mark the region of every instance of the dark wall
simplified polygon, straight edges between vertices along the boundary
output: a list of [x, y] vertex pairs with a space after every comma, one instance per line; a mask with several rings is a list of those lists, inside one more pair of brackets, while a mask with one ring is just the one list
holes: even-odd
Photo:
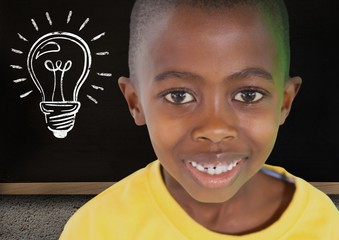
[[[133, 1], [120, 0], [110, 1], [106, 0], [86, 1], [2, 0], [0, 4], [0, 121], [1, 125], [0, 146], [0, 182], [116, 181], [145, 165], [155, 159], [145, 127], [136, 127], [131, 118], [117, 84], [118, 77], [122, 75], [128, 76], [127, 58], [129, 14]], [[337, 138], [339, 134], [338, 124], [339, 120], [337, 90], [338, 48], [338, 7], [335, 1], [301, 0], [287, 0], [287, 4], [290, 12], [292, 60], [291, 74], [303, 76], [303, 84], [288, 121], [281, 129], [277, 144], [268, 162], [283, 166], [290, 171], [310, 181], [328, 181], [339, 182], [339, 158]], [[32, 80], [27, 65], [27, 57], [34, 43], [41, 37], [51, 32], [61, 32], [74, 33], [86, 42], [91, 52], [92, 63], [89, 75], [79, 91], [78, 100], [82, 105], [76, 115], [73, 129], [68, 132], [66, 137], [58, 138], [47, 128], [45, 117], [39, 105], [42, 100], [42, 95]], [[57, 60], [62, 60], [61, 68], [56, 73], [59, 80], [63, 72], [65, 84], [78, 77], [74, 76], [82, 71], [82, 54], [66, 44], [67, 57], [61, 59], [59, 53], [49, 58], [57, 69]], [[42, 81], [47, 86], [46, 95], [52, 95], [54, 85], [53, 72], [47, 70], [43, 63], [36, 71], [41, 72]], [[73, 63], [71, 70], [61, 72], [69, 56]], [[41, 52], [54, 49], [58, 44], [52, 44], [40, 49]], [[65, 44], [61, 38], [55, 41], [60, 45]], [[72, 96], [72, 92], [66, 88], [64, 93]], [[76, 62], [80, 63], [80, 67], [75, 67]]]
[[286, 123], [281, 129], [279, 138], [270, 159], [271, 163], [284, 166], [294, 173], [310, 181], [339, 181], [339, 140], [339, 121], [338, 76], [337, 72], [339, 66], [338, 61], [339, 45], [338, 29], [339, 18], [337, 13], [339, 8], [335, 1], [300, 0], [296, 1], [288, 0], [287, 5], [290, 12], [291, 49], [292, 53], [291, 75], [300, 75], [303, 79], [302, 88], [298, 94], [291, 113]]

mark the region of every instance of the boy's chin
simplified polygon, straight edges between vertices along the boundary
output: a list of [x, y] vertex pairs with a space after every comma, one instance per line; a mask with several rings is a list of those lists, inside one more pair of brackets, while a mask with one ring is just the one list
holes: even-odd
[[231, 199], [236, 195], [237, 191], [233, 192], [226, 193], [222, 193], [219, 189], [219, 191], [215, 189], [214, 192], [210, 192], [210, 191], [202, 193], [203, 192], [197, 193], [189, 193], [189, 194], [192, 198], [198, 202], [203, 203], [222, 203], [226, 202]]

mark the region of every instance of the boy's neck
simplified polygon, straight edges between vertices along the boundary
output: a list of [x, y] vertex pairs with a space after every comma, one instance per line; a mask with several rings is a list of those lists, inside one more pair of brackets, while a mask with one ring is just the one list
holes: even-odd
[[203, 203], [198, 201], [193, 198], [178, 184], [173, 180], [169, 174], [164, 174], [166, 186], [173, 197], [192, 219], [211, 231], [233, 235], [242, 235], [258, 231], [266, 228], [275, 222], [287, 208], [293, 196], [295, 189], [294, 185], [284, 181], [273, 178], [261, 172], [259, 172], [249, 181], [230, 199], [221, 203]]

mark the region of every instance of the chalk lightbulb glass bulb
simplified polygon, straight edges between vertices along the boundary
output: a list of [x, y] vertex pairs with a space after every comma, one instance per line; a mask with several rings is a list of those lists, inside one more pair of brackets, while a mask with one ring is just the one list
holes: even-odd
[[65, 32], [52, 32], [42, 36], [32, 45], [27, 58], [27, 67], [30, 75], [41, 95], [40, 109], [44, 113], [47, 126], [49, 130], [53, 132], [54, 136], [58, 138], [65, 138], [67, 134], [74, 126], [76, 114], [79, 110], [81, 105], [77, 98], [81, 87], [89, 75], [91, 64], [91, 52], [86, 42], [81, 38], [73, 33]]

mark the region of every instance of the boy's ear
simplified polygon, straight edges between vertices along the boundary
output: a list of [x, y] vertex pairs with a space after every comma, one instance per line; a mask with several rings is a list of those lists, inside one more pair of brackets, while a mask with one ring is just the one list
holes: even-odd
[[299, 77], [292, 77], [286, 81], [284, 89], [284, 94], [282, 102], [281, 114], [280, 121], [280, 125], [282, 125], [285, 121], [291, 109], [293, 101], [299, 90], [302, 82], [302, 79]]
[[129, 108], [131, 114], [134, 119], [136, 125], [140, 126], [145, 124], [145, 120], [144, 115], [137, 92], [135, 84], [131, 81], [131, 79], [124, 77], [120, 77], [118, 81], [119, 86], [125, 98]]

